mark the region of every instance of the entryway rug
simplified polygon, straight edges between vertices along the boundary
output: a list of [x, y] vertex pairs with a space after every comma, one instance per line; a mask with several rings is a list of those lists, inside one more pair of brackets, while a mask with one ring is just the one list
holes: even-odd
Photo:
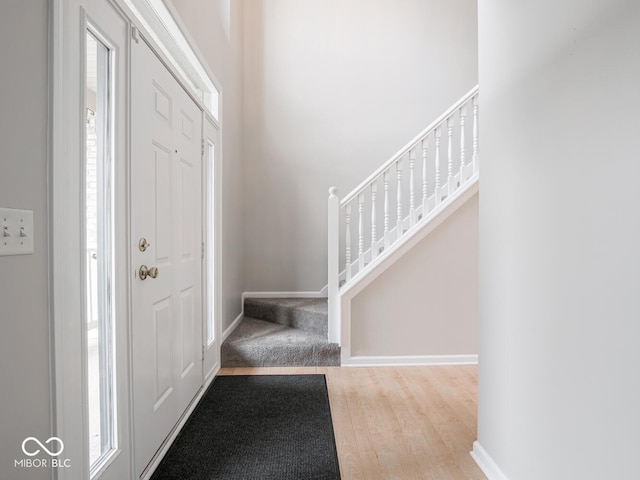
[[340, 476], [325, 375], [262, 375], [258, 376], [220, 376], [215, 379], [152, 477], [152, 480], [338, 480]]

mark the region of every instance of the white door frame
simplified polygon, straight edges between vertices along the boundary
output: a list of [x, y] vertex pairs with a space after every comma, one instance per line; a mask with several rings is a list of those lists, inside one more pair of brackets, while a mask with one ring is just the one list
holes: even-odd
[[[86, 346], [83, 338], [82, 311], [83, 299], [81, 234], [83, 226], [81, 203], [82, 182], [80, 166], [84, 159], [82, 106], [83, 102], [82, 79], [83, 72], [81, 35], [85, 30], [82, 7], [90, 13], [100, 3], [113, 5], [130, 23], [132, 36], [141, 31], [167, 67], [182, 84], [203, 111], [211, 111], [210, 119], [220, 132], [222, 97], [220, 84], [201, 60], [202, 56], [192, 45], [171, 17], [175, 12], [169, 11], [162, 0], [52, 0], [49, 4], [50, 38], [50, 68], [49, 197], [51, 204], [49, 223], [52, 242], [50, 249], [51, 265], [49, 274], [51, 303], [51, 367], [53, 434], [64, 441], [66, 457], [74, 468], [54, 469], [54, 478], [65, 480], [86, 480], [88, 476], [86, 430], [84, 408]], [[129, 457], [130, 474], [133, 479], [131, 408], [131, 356], [129, 279], [124, 277], [125, 286], [117, 295], [119, 331], [116, 345], [121, 381], [118, 404], [120, 418], [121, 446]], [[116, 221], [125, 226], [124, 236], [129, 244], [129, 190], [125, 188], [116, 192]], [[115, 268], [125, 272], [132, 272], [129, 253], [119, 260]], [[221, 261], [218, 247], [215, 262], [218, 277]], [[216, 290], [216, 304], [220, 305], [220, 293]], [[119, 183], [128, 186], [128, 177]], [[221, 162], [220, 148], [217, 153]], [[215, 324], [220, 324], [219, 315]], [[129, 56], [129, 43], [126, 48]]]

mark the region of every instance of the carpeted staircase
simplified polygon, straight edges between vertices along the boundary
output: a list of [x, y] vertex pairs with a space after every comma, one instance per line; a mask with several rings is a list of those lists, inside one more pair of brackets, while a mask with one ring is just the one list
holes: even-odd
[[340, 345], [329, 343], [327, 339], [328, 319], [326, 298], [271, 298], [267, 299], [247, 298], [244, 304], [244, 318], [222, 345], [222, 367], [237, 367], [321, 366], [340, 366]]

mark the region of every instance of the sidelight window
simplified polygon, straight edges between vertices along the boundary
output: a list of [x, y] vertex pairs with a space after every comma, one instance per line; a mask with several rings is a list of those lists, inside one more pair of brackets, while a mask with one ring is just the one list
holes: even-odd
[[112, 52], [92, 31], [86, 32], [85, 92], [86, 120], [86, 152], [84, 166], [85, 189], [84, 220], [86, 332], [86, 358], [88, 421], [88, 438], [90, 469], [92, 476], [96, 473], [116, 448], [115, 381], [113, 290], [112, 279], [114, 259], [113, 250], [113, 148], [112, 107], [113, 103]]

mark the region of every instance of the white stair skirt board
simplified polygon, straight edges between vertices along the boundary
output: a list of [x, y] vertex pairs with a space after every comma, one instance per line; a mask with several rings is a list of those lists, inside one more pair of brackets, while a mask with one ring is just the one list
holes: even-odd
[[342, 359], [342, 366], [351, 366], [355, 367], [360, 366], [364, 367], [391, 366], [435, 366], [458, 365], [474, 365], [478, 363], [478, 355], [472, 354], [467, 355], [435, 355], [413, 356], [356, 356]]
[[473, 449], [470, 453], [471, 456], [489, 480], [509, 480], [507, 476], [502, 471], [478, 441], [473, 442]]
[[429, 213], [428, 220], [410, 234], [404, 236], [390, 247], [388, 253], [380, 256], [369, 265], [367, 270], [356, 280], [344, 286], [339, 293], [342, 298], [352, 298], [360, 292], [404, 255], [410, 251], [469, 200], [479, 192], [479, 176], [475, 175], [463, 188], [456, 191], [450, 198], [449, 202], [443, 203]]

